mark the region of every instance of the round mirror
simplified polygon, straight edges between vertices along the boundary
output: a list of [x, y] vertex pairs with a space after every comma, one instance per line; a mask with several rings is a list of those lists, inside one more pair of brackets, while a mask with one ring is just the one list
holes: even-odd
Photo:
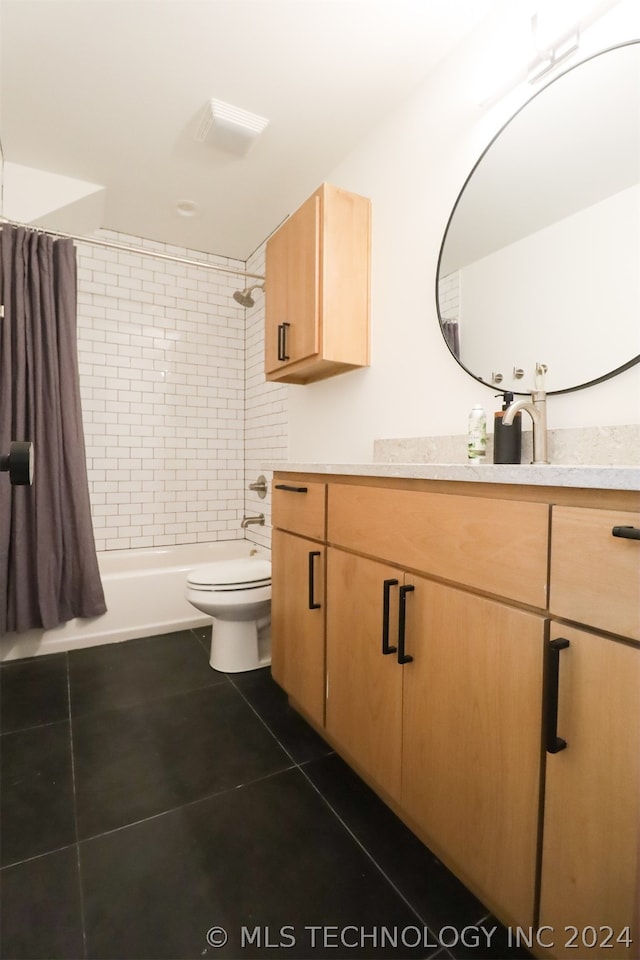
[[536, 363], [547, 365], [546, 392], [565, 393], [607, 379], [640, 361], [640, 42], [634, 41], [597, 54], [561, 75], [528, 101], [490, 143], [467, 178], [449, 219], [439, 256], [436, 291], [441, 330], [452, 354], [472, 377], [498, 389], [521, 393], [531, 390]]

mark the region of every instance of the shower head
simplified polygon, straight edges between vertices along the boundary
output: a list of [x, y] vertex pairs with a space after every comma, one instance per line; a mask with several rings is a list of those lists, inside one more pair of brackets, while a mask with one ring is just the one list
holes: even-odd
[[255, 284], [253, 286], [234, 292], [233, 297], [235, 301], [244, 307], [249, 308], [254, 306], [255, 302], [251, 294], [253, 290], [258, 289], [264, 291], [264, 284]]

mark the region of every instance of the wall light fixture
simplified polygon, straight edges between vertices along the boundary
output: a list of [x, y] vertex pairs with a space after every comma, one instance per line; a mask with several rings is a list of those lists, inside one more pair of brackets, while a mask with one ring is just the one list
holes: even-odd
[[596, 0], [592, 3], [587, 0], [565, 0], [561, 3], [548, 0], [539, 0], [536, 10], [531, 19], [531, 28], [535, 58], [528, 66], [527, 81], [532, 84], [536, 83], [552, 71], [572, 54], [579, 49], [581, 31], [589, 27], [620, 0]]
[[523, 1], [522, 14], [512, 17], [509, 41], [487, 53], [483, 70], [484, 76], [477, 79], [474, 99], [481, 105], [494, 103], [524, 83], [535, 84], [544, 79], [579, 49], [582, 35], [622, 0], [530, 0], [529, 5]]

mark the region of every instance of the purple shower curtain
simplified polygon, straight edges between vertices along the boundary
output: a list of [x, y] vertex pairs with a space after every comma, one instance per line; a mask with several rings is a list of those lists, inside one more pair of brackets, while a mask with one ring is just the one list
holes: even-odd
[[97, 562], [91, 517], [79, 388], [76, 336], [76, 251], [71, 240], [57, 240], [24, 228], [3, 226], [0, 232], [0, 295], [4, 308], [4, 319], [0, 319], [0, 453], [8, 453], [11, 440], [28, 440], [34, 443], [35, 476], [33, 486], [10, 486], [7, 473], [0, 474], [0, 633], [43, 627], [49, 629], [72, 618], [100, 615], [106, 608]]

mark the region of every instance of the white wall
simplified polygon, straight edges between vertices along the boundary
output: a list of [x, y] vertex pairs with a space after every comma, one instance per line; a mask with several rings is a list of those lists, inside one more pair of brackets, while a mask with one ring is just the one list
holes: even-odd
[[[521, 390], [512, 373], [514, 365], [532, 371], [537, 361], [550, 365], [545, 384], [549, 391], [592, 380], [626, 363], [632, 355], [640, 355], [640, 186], [632, 187], [561, 220], [459, 270], [461, 291], [460, 335], [464, 365], [490, 382], [492, 373], [499, 370], [504, 376], [500, 389]], [[572, 320], [579, 316], [579, 336]]]
[[[439, 249], [449, 213], [463, 183], [482, 150], [529, 94], [523, 85], [491, 107], [479, 108], [472, 99], [475, 78], [483, 67], [497, 59], [497, 48], [509, 46], [509, 31], [517, 5], [512, 2], [475, 32], [402, 107], [390, 116], [335, 169], [327, 173], [326, 180], [373, 199], [372, 274], [372, 338], [371, 367], [311, 385], [289, 387], [289, 457], [295, 461], [359, 462], [372, 460], [374, 438], [433, 436], [465, 433], [468, 410], [478, 400], [490, 411], [496, 408], [495, 389], [482, 386], [463, 372], [450, 355], [439, 330], [435, 299], [435, 279]], [[549, 428], [626, 424], [640, 421], [640, 367], [596, 387], [548, 400]], [[640, 4], [623, 2], [582, 36], [581, 57], [640, 35]]]

